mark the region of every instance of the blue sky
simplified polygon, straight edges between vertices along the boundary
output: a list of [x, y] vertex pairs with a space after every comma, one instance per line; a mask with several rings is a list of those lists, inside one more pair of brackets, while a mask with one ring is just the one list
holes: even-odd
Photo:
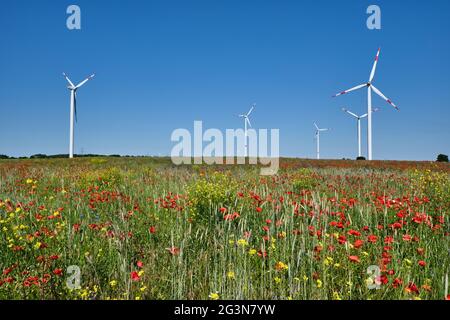
[[[65, 71], [76, 83], [94, 71], [97, 76], [78, 92], [78, 121], [76, 128], [75, 152], [110, 154], [168, 155], [175, 144], [169, 140], [172, 131], [180, 127], [192, 130], [194, 120], [203, 120], [204, 127], [222, 129], [243, 127], [237, 114], [246, 111], [253, 102], [258, 103], [251, 121], [255, 128], [280, 128], [280, 155], [294, 157], [315, 157], [314, 122], [333, 130], [321, 136], [321, 157], [326, 158], [354, 157], [356, 153], [356, 122], [340, 110], [343, 105], [360, 114], [367, 110], [365, 90], [333, 99], [332, 94], [367, 81], [377, 48], [381, 46], [381, 55], [374, 84], [400, 107], [399, 113], [375, 95], [372, 104], [380, 109], [373, 119], [374, 159], [395, 159], [434, 160], [437, 153], [450, 153], [450, 89], [450, 1], [372, 1], [356, 0], [334, 1], [178, 0], [143, 1], [43, 0], [39, 1], [3, 0], [0, 9], [0, 35], [3, 43], [0, 52], [0, 154], [19, 155], [68, 153], [69, 93], [61, 73]], [[81, 6], [82, 30], [71, 31], [66, 28], [66, 9], [71, 3]], [[366, 8], [371, 4], [379, 4], [382, 12], [382, 30], [368, 30]], [[363, 149], [366, 154], [366, 121], [363, 125]]]

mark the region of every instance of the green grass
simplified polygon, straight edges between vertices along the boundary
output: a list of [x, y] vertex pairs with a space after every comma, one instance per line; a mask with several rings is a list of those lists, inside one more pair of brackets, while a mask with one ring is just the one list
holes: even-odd
[[[278, 176], [262, 177], [255, 166], [173, 166], [169, 159], [149, 158], [85, 158], [81, 159], [0, 160], [0, 272], [0, 299], [207, 299], [215, 292], [222, 299], [443, 299], [448, 293], [444, 282], [449, 272], [449, 168], [447, 164], [335, 161], [314, 161], [283, 159]], [[81, 270], [80, 289], [69, 289], [65, 283], [71, 275], [66, 270], [74, 264]], [[370, 277], [366, 269], [371, 266], [380, 266], [379, 289], [369, 289]], [[357, 239], [364, 241], [358, 249]]]

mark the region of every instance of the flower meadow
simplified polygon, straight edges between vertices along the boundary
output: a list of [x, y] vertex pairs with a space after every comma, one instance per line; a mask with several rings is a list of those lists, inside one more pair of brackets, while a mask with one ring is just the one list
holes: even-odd
[[164, 158], [104, 158], [0, 160], [0, 299], [7, 299], [243, 299], [331, 299], [338, 300], [361, 299], [449, 299], [448, 278], [450, 270], [450, 239], [449, 216], [450, 198], [449, 165], [426, 162], [382, 162], [281, 159], [279, 173], [274, 176], [259, 176], [259, 167], [246, 165], [214, 166], [201, 165], [176, 166]]

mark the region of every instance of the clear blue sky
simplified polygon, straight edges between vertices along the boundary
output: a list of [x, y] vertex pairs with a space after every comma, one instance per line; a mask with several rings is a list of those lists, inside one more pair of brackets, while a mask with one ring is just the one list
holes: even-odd
[[[366, 91], [361, 91], [333, 99], [333, 94], [367, 80], [377, 48], [381, 46], [381, 55], [374, 84], [400, 107], [399, 113], [375, 95], [372, 103], [383, 110], [374, 115], [374, 159], [393, 159], [434, 160], [438, 153], [450, 153], [449, 121], [450, 117], [450, 1], [368, 1], [362, 0], [328, 1], [186, 0], [132, 1], [66, 0], [2, 0], [0, 8], [0, 38], [2, 42], [0, 53], [0, 154], [19, 155], [68, 153], [69, 93], [61, 73], [65, 71], [76, 82], [95, 71], [96, 77], [79, 91], [75, 151], [87, 153], [147, 155], [169, 154], [174, 144], [170, 140], [171, 132], [178, 127], [192, 129], [194, 120], [203, 120], [206, 127], [223, 129], [243, 127], [236, 114], [246, 111], [253, 101], [258, 104], [251, 121], [255, 128], [280, 128], [280, 155], [295, 157], [315, 157], [314, 122], [334, 130], [321, 136], [321, 154], [323, 158], [354, 157], [356, 152], [356, 123], [339, 109], [345, 105], [359, 114], [366, 111]], [[66, 7], [71, 4], [80, 5], [82, 12], [82, 31], [71, 31], [66, 28]], [[377, 3], [382, 9], [382, 29], [374, 32], [366, 28], [366, 7]], [[363, 126], [363, 149], [366, 153], [366, 122]]]

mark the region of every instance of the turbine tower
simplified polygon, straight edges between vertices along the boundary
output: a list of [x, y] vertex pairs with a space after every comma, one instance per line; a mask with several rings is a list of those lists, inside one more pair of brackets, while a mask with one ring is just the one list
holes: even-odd
[[74, 118], [76, 122], [77, 120], [76, 97], [76, 93], [78, 89], [95, 76], [95, 74], [93, 74], [81, 82], [77, 85], [74, 85], [73, 83], [64, 72], [63, 75], [65, 77], [69, 84], [67, 87], [70, 91], [70, 130], [69, 153], [69, 158], [73, 158], [74, 152]]
[[[361, 149], [361, 119], [362, 119], [368, 116], [368, 114], [367, 113], [359, 116], [345, 108], [342, 108], [342, 112], [343, 111], [349, 114], [355, 118], [357, 119], [357, 132], [358, 150], [358, 157], [360, 157], [362, 156]], [[373, 113], [374, 112], [378, 111], [378, 108], [373, 109]]]
[[247, 157], [248, 155], [248, 132], [247, 134], [248, 127], [246, 126], [250, 126], [250, 128], [252, 127], [249, 118], [249, 116], [252, 112], [256, 105], [255, 102], [251, 107], [249, 111], [245, 114], [238, 115], [240, 116], [238, 117], [244, 118], [244, 127], [245, 145], [245, 152], [244, 157]]
[[398, 110], [398, 107], [379, 90], [372, 83], [374, 78], [378, 60], [380, 52], [380, 48], [379, 48], [376, 55], [375, 59], [369, 78], [369, 82], [354, 87], [337, 94], [333, 97], [335, 97], [346, 94], [352, 91], [367, 87], [367, 91], [368, 111], [367, 109], [368, 119], [367, 135], [368, 143], [368, 160], [372, 160], [372, 100], [372, 90], [378, 95], [391, 105]]
[[317, 147], [316, 151], [317, 155], [317, 159], [320, 159], [320, 132], [325, 132], [331, 130], [327, 128], [320, 129], [316, 123], [314, 123], [314, 125], [316, 129], [316, 134], [315, 132]]

